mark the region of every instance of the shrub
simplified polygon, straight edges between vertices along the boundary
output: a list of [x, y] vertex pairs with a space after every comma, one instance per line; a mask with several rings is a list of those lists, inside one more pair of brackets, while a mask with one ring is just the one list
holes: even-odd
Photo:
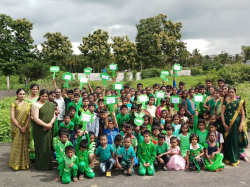
[[196, 76], [197, 75], [201, 75], [203, 73], [202, 69], [201, 69], [198, 67], [193, 67], [195, 68], [191, 68], [191, 75]]
[[129, 81], [129, 77], [128, 72], [127, 73], [125, 70], [124, 75], [123, 81], [126, 81], [124, 82]]
[[162, 70], [160, 69], [155, 68], [151, 68], [149, 69], [148, 69], [141, 71], [141, 78], [144, 79], [156, 77], [159, 77], [161, 73]]
[[214, 69], [218, 70], [224, 67], [221, 63], [213, 60], [208, 60], [210, 61], [205, 61], [202, 65], [202, 70], [205, 71]]
[[136, 81], [137, 77], [136, 78], [137, 72], [138, 71], [134, 70], [132, 71], [133, 81]]

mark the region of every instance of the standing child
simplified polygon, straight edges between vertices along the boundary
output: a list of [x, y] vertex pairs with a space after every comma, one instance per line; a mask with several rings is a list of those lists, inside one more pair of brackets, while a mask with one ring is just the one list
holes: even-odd
[[221, 133], [217, 131], [218, 127], [216, 123], [212, 122], [210, 122], [209, 125], [209, 130], [212, 131], [216, 132], [216, 142], [220, 143], [219, 144], [219, 151], [222, 152], [224, 141], [224, 139], [222, 133]]
[[100, 112], [99, 116], [98, 114], [99, 118], [99, 131], [100, 133], [98, 134], [103, 134], [105, 123], [106, 119], [106, 115], [107, 111], [106, 109], [101, 109]]
[[[77, 140], [76, 153], [77, 156], [79, 160], [79, 165], [78, 163], [79, 171], [79, 180], [83, 180], [83, 175], [85, 172], [85, 175], [89, 178], [94, 178], [95, 174], [91, 168], [89, 166], [89, 153], [90, 143], [90, 139], [89, 135], [87, 131], [81, 131]], [[85, 134], [86, 138], [87, 139], [82, 139], [83, 134]]]
[[138, 171], [140, 175], [145, 175], [147, 171], [148, 175], [152, 175], [151, 176], [155, 174], [155, 171], [153, 163], [156, 157], [156, 150], [155, 146], [150, 140], [150, 132], [149, 130], [145, 130], [143, 134], [144, 139], [143, 143], [142, 141], [138, 147], [138, 151], [139, 163], [139, 169]]
[[171, 137], [175, 136], [173, 135], [174, 129], [175, 128], [171, 125], [167, 125], [166, 127], [165, 125], [165, 129], [167, 133], [165, 140], [169, 147], [171, 146], [170, 141]]
[[212, 80], [211, 79], [207, 79], [206, 82], [206, 90], [205, 94], [208, 96], [210, 96], [210, 89], [212, 86]]
[[116, 119], [119, 127], [119, 130], [121, 130], [122, 124], [125, 122], [129, 122], [130, 120], [130, 118], [128, 114], [128, 107], [126, 105], [122, 105], [120, 108], [120, 113], [116, 115]]
[[78, 111], [78, 116], [81, 116], [81, 112], [85, 111], [85, 112], [89, 111], [88, 108], [89, 101], [87, 97], [85, 97], [82, 99], [82, 103], [83, 105]]
[[187, 123], [188, 117], [185, 116], [186, 112], [185, 107], [181, 107], [179, 110], [180, 119], [183, 119], [185, 123]]
[[[134, 172], [134, 160], [136, 156], [134, 150], [131, 145], [131, 138], [129, 137], [125, 137], [124, 140], [124, 146], [118, 150], [116, 158], [117, 166], [117, 167], [121, 169], [122, 168], [124, 169], [124, 173], [130, 176], [132, 176]], [[122, 159], [121, 163], [120, 165], [118, 159], [119, 157], [120, 155]]]
[[190, 89], [189, 92], [189, 97], [190, 98], [186, 99], [185, 108], [189, 119], [191, 119], [191, 117], [193, 117], [195, 113], [196, 104], [197, 103], [193, 102], [193, 97], [195, 93], [195, 90], [194, 89]]
[[164, 127], [165, 126], [165, 122], [167, 114], [167, 111], [166, 110], [162, 110], [161, 113], [161, 121], [160, 121], [162, 126]]
[[76, 107], [74, 106], [70, 106], [68, 112], [71, 116], [71, 122], [75, 123], [74, 124], [74, 128], [76, 129], [77, 128], [82, 128], [79, 126], [80, 120], [79, 122], [79, 117], [76, 113]]
[[76, 182], [77, 180], [78, 162], [79, 164], [78, 157], [74, 154], [75, 152], [75, 150], [73, 146], [69, 146], [65, 147], [65, 152], [66, 156], [63, 157], [63, 160], [58, 169], [59, 169], [59, 175], [60, 177], [55, 179], [55, 181], [59, 181], [62, 180], [62, 183], [67, 184], [69, 184], [71, 181], [71, 176], [73, 176], [73, 181]]
[[178, 89], [176, 88], [178, 87], [174, 87], [172, 88], [172, 92], [171, 96], [177, 96]]
[[194, 121], [193, 119], [190, 119], [188, 123], [188, 129], [190, 134], [193, 133], [194, 133], [194, 127], [193, 129]]
[[109, 113], [110, 115], [109, 111], [106, 115], [106, 120], [103, 133], [104, 134], [106, 135], [108, 140], [108, 144], [112, 145], [114, 143], [115, 137], [119, 132], [118, 125], [116, 121], [115, 112], [113, 111], [112, 113], [113, 119], [111, 118], [109, 118]]
[[159, 133], [158, 136], [158, 144], [156, 146], [156, 159], [154, 163], [155, 166], [161, 166], [162, 170], [165, 171], [167, 170], [166, 164], [167, 164], [170, 158], [170, 156], [168, 155], [164, 155], [164, 153], [166, 153], [168, 151], [169, 147], [167, 143], [165, 141], [165, 135], [163, 133]]
[[137, 139], [132, 133], [133, 132], [133, 128], [129, 123], [126, 127], [126, 132], [125, 137], [130, 137], [131, 141], [131, 146], [134, 150], [135, 154], [137, 152], [137, 148], [138, 144]]
[[[112, 145], [112, 146], [114, 150], [114, 154], [115, 158], [116, 158], [118, 150], [120, 149], [122, 145], [123, 137], [119, 134], [117, 135], [116, 136], [114, 142]], [[117, 163], [116, 164], [117, 166]]]
[[82, 104], [80, 101], [79, 103], [80, 95], [76, 93], [75, 95], [74, 93], [74, 100], [68, 104], [67, 111], [68, 111], [70, 106], [75, 106], [76, 108], [76, 112], [77, 114], [79, 110], [82, 106]]
[[148, 129], [151, 133], [153, 121], [153, 118], [148, 115], [146, 115], [142, 118], [144, 118], [144, 125], [148, 126], [147, 127], [147, 131]]
[[172, 115], [169, 113], [167, 113], [165, 120], [165, 127], [169, 125], [172, 125]]
[[149, 102], [147, 106], [146, 104], [147, 110], [149, 113], [151, 117], [155, 118], [156, 110], [157, 109], [155, 105], [154, 107], [155, 98], [152, 96], [149, 97]]
[[180, 123], [179, 125], [180, 117], [178, 114], [175, 114], [173, 117], [173, 122], [172, 127], [173, 125], [174, 129], [173, 135], [176, 137], [178, 137], [181, 127]]
[[220, 153], [219, 143], [216, 140], [216, 132], [214, 131], [210, 131], [209, 133], [208, 140], [204, 145], [206, 158], [205, 159], [206, 169], [210, 170], [211, 171], [215, 171], [217, 172], [224, 169], [225, 168], [225, 164], [222, 161], [224, 157], [223, 154]]
[[137, 139], [137, 140], [139, 146], [142, 141], [143, 143], [144, 138], [143, 137], [143, 133], [146, 129], [147, 131], [147, 126], [144, 124], [143, 123], [140, 127], [140, 132], [136, 133], [138, 134]]
[[54, 137], [52, 141], [53, 151], [54, 149], [53, 156], [55, 159], [56, 157], [56, 146], [60, 141], [61, 143], [60, 137], [62, 132], [67, 132], [68, 134], [68, 129], [64, 127], [60, 128], [59, 127], [58, 133], [59, 135]]
[[188, 97], [188, 91], [187, 90], [183, 90], [182, 97], [182, 102], [181, 107], [184, 107], [185, 109], [185, 104]]
[[154, 144], [155, 145], [159, 144], [158, 143], [158, 136], [160, 132], [160, 127], [158, 125], [154, 125], [152, 128], [152, 133], [151, 140]]
[[70, 135], [73, 136], [74, 136], [74, 124], [75, 123], [71, 122], [71, 115], [69, 114], [64, 114], [63, 119], [64, 119], [62, 123], [60, 124], [59, 128], [63, 127], [67, 128]]
[[126, 131], [126, 126], [130, 124], [125, 122], [122, 124], [122, 130], [121, 128], [120, 134], [124, 139]]
[[171, 137], [170, 141], [171, 145], [170, 149], [164, 154], [168, 155], [172, 156], [171, 157], [166, 165], [166, 166], [168, 169], [169, 170], [184, 170], [185, 168], [186, 163], [185, 159], [181, 156], [180, 148], [177, 144], [177, 138], [175, 137]]
[[111, 170], [114, 165], [116, 161], [114, 159], [114, 150], [112, 146], [106, 143], [108, 142], [107, 137], [106, 135], [100, 135], [100, 144], [101, 144], [97, 149], [94, 155], [90, 164], [90, 166], [92, 165], [96, 157], [96, 155], [100, 155], [100, 171], [101, 173], [105, 173], [106, 171], [106, 177], [111, 177]]
[[194, 127], [194, 132], [199, 136], [199, 140], [198, 143], [202, 145], [206, 142], [208, 133], [208, 130], [204, 128], [206, 127], [205, 125], [205, 121], [202, 119], [198, 119], [198, 115], [199, 113], [197, 110], [195, 113], [194, 122], [193, 129]]
[[[91, 131], [95, 134], [95, 138], [97, 138], [99, 133], [99, 119], [96, 113], [94, 113], [94, 111], [96, 106], [95, 103], [90, 103], [88, 106], [88, 110], [93, 114], [94, 114], [93, 121], [94, 122], [88, 122], [86, 128], [86, 129], [88, 132]], [[81, 117], [80, 118], [81, 120]]]
[[187, 152], [187, 148], [190, 143], [189, 142], [190, 133], [188, 133], [188, 125], [185, 123], [181, 125], [181, 132], [177, 138], [178, 139], [178, 143], [180, 146], [181, 156], [186, 160], [187, 160], [186, 156]]
[[204, 153], [203, 146], [197, 142], [199, 142], [199, 137], [196, 133], [192, 133], [190, 136], [190, 144], [187, 148], [187, 164], [186, 169], [193, 171], [197, 169], [199, 173], [200, 169], [204, 169], [205, 167], [204, 156], [203, 158]]
[[77, 139], [81, 131], [81, 129], [80, 128], [76, 128], [75, 131], [74, 137], [73, 135], [72, 137], [71, 135], [70, 140], [74, 148], [76, 147]]
[[206, 124], [205, 128], [208, 129], [208, 127], [210, 120], [210, 112], [207, 110], [206, 109], [203, 113], [203, 118], [205, 122], [205, 126]]
[[160, 102], [160, 106], [157, 107], [156, 114], [155, 113], [156, 118], [159, 118], [160, 120], [161, 116], [161, 112], [163, 111], [167, 111], [168, 110], [166, 106], [166, 99], [161, 99]]
[[89, 150], [88, 153], [88, 157], [89, 161], [91, 161], [94, 155], [95, 149], [96, 149], [95, 134], [94, 133], [90, 131], [91, 132], [88, 132], [90, 140]]

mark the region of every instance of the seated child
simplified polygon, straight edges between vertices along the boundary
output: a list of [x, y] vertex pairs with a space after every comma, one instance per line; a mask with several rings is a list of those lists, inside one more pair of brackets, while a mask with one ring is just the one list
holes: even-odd
[[75, 129], [75, 135], [73, 136], [71, 136], [70, 140], [74, 148], [76, 147], [76, 145], [77, 139], [80, 133], [81, 129], [80, 128], [76, 128], [78, 129]]
[[58, 131], [58, 133], [59, 135], [53, 138], [52, 144], [54, 152], [53, 153], [53, 157], [56, 158], [56, 146], [61, 140], [60, 141], [60, 136], [62, 132], [68, 132], [67, 128], [63, 127], [61, 127]]
[[[125, 137], [124, 140], [124, 146], [118, 150], [116, 158], [117, 166], [117, 167], [121, 169], [122, 168], [124, 169], [124, 173], [130, 176], [132, 176], [134, 173], [134, 159], [136, 156], [134, 150], [131, 145], [131, 138], [129, 137]], [[120, 155], [122, 159], [121, 164], [119, 164], [119, 160], [118, 159]]]
[[151, 140], [156, 146], [158, 143], [158, 136], [160, 132], [160, 129], [158, 125], [153, 125], [152, 129], [152, 133]]
[[187, 149], [187, 164], [186, 169], [193, 171], [197, 169], [199, 173], [200, 169], [204, 169], [205, 167], [204, 156], [203, 158], [204, 153], [203, 146], [197, 142], [199, 142], [199, 137], [196, 133], [192, 133], [190, 136], [190, 144]]
[[168, 169], [169, 170], [184, 170], [185, 168], [186, 163], [185, 159], [181, 156], [180, 148], [177, 143], [177, 138], [175, 137], [171, 137], [170, 141], [171, 145], [170, 149], [165, 153], [163, 154], [170, 155], [171, 157], [168, 162], [166, 166]]
[[171, 125], [167, 125], [166, 127], [165, 125], [165, 130], [167, 133], [165, 137], [165, 140], [169, 147], [171, 146], [170, 142], [170, 138], [174, 136], [172, 133], [174, 132], [174, 127]]
[[65, 155], [65, 147], [70, 146], [68, 145], [72, 146], [72, 143], [68, 140], [69, 136], [69, 133], [64, 131], [62, 131], [60, 135], [60, 141], [56, 146], [56, 156], [57, 164], [59, 165], [63, 162], [63, 158]]
[[163, 171], [167, 171], [167, 169], [166, 165], [168, 162], [170, 158], [170, 156], [168, 155], [164, 155], [164, 153], [166, 153], [168, 151], [169, 147], [167, 143], [165, 141], [165, 134], [161, 133], [159, 133], [158, 136], [158, 144], [156, 146], [156, 159], [154, 163], [155, 168], [156, 167], [160, 165]]
[[219, 133], [217, 130], [218, 127], [216, 123], [212, 122], [210, 122], [209, 125], [209, 130], [212, 131], [216, 132], [216, 142], [220, 143], [219, 144], [219, 146], [220, 154], [222, 152], [224, 140], [222, 133]]
[[95, 134], [91, 131], [89, 132], [88, 132], [90, 140], [90, 142], [88, 154], [89, 161], [91, 161], [93, 156], [94, 156], [95, 149], [96, 149]]
[[217, 172], [224, 169], [225, 168], [225, 164], [222, 162], [224, 157], [223, 154], [220, 153], [219, 144], [216, 140], [216, 132], [214, 131], [209, 131], [208, 137], [208, 141], [204, 144], [206, 158], [205, 159], [206, 169], [210, 170], [211, 171], [215, 171]]
[[[123, 137], [119, 134], [117, 134], [115, 138], [114, 143], [113, 142], [112, 146], [114, 150], [114, 154], [115, 158], [116, 158], [118, 150], [120, 149], [122, 145]], [[115, 164], [116, 168], [117, 166], [117, 161]]]
[[60, 177], [55, 179], [55, 181], [59, 181], [62, 180], [62, 183], [67, 184], [69, 184], [71, 181], [71, 176], [73, 176], [73, 181], [76, 182], [77, 180], [78, 162], [78, 158], [75, 154], [74, 155], [75, 151], [74, 147], [69, 145], [70, 146], [65, 147], [65, 156], [63, 156], [63, 160], [59, 167], [58, 166], [59, 171], [59, 175]]
[[151, 134], [149, 130], [145, 130], [143, 134], [144, 139], [143, 143], [142, 141], [138, 147], [139, 166], [139, 170], [138, 171], [140, 175], [145, 175], [147, 171], [148, 175], [154, 175], [155, 173], [154, 165], [153, 164], [156, 157], [156, 150], [155, 146], [150, 140], [150, 134]]
[[[126, 132], [125, 137], [130, 137], [131, 139], [131, 146], [134, 150], [135, 154], [137, 151], [137, 147], [138, 145], [137, 138], [132, 134], [133, 130], [133, 126], [131, 126], [130, 124], [126, 126]], [[139, 165], [137, 157], [135, 155], [134, 159], [134, 163], [136, 167], [137, 166]]]
[[131, 108], [130, 122], [131, 125], [135, 126], [134, 121], [134, 120], [136, 117], [135, 118], [135, 113], [139, 112], [138, 111], [138, 107], [137, 106], [133, 104]]
[[[83, 175], [85, 172], [85, 175], [89, 178], [94, 178], [95, 174], [93, 171], [89, 166], [89, 153], [90, 143], [90, 139], [89, 135], [87, 131], [81, 131], [78, 137], [77, 142], [76, 150], [76, 154], [78, 158], [79, 162], [78, 166], [79, 170], [79, 180], [83, 180]], [[82, 139], [82, 137], [85, 132], [86, 138], [87, 139]]]
[[106, 171], [106, 177], [111, 177], [111, 170], [114, 165], [116, 161], [114, 159], [114, 152], [113, 147], [109, 144], [107, 144], [108, 140], [106, 135], [100, 135], [100, 143], [101, 145], [97, 148], [95, 153], [90, 164], [90, 167], [93, 164], [94, 160], [96, 157], [96, 155], [100, 155], [100, 171], [101, 173], [105, 173]]
[[106, 115], [106, 119], [105, 124], [103, 131], [103, 135], [104, 134], [106, 135], [108, 140], [108, 144], [112, 145], [114, 142], [115, 137], [119, 132], [118, 125], [116, 121], [115, 112], [113, 111], [112, 113], [113, 119], [111, 118], [109, 118], [109, 113], [110, 115], [109, 111]]

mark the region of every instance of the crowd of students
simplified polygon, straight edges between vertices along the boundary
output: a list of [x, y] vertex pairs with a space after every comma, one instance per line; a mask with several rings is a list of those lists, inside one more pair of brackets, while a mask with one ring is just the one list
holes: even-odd
[[[223, 79], [218, 80], [218, 88], [214, 87], [211, 80], [206, 80], [206, 84], [186, 90], [184, 81], [179, 82], [179, 90], [174, 79], [173, 86], [162, 84], [155, 84], [151, 87], [144, 88], [142, 83], [137, 84], [137, 88], [132, 88], [128, 85], [124, 85], [124, 89], [120, 90], [120, 98], [117, 91], [97, 86], [94, 91], [88, 82], [89, 93], [84, 87], [80, 91], [77, 87], [73, 90], [58, 89], [54, 80], [55, 91], [47, 93], [47, 101], [54, 104], [56, 118], [53, 128], [45, 127], [53, 132], [53, 155], [57, 162], [60, 177], [55, 179], [67, 183], [83, 179], [84, 175], [90, 178], [95, 176], [93, 169], [98, 162], [100, 162], [100, 171], [110, 178], [112, 169], [123, 169], [125, 174], [132, 176], [135, 167], [139, 167], [138, 171], [140, 175], [155, 175], [155, 168], [160, 168], [165, 171], [170, 170], [182, 170], [187, 169], [191, 171], [205, 169], [212, 171], [220, 171], [224, 169], [226, 163], [237, 167], [240, 158], [248, 162], [244, 149], [248, 143], [248, 139], [245, 120], [246, 120], [245, 101], [236, 95], [236, 89], [226, 85]], [[104, 103], [104, 96], [114, 95], [118, 97], [118, 102], [115, 110], [111, 111]], [[92, 122], [88, 122], [84, 130], [81, 114], [88, 111], [94, 115]], [[178, 106], [178, 112], [170, 101], [171, 96], [179, 96], [182, 101]], [[150, 99], [146, 104], [146, 108], [142, 109], [142, 105], [137, 98], [144, 93]], [[204, 101], [197, 106], [193, 100], [194, 95], [199, 93], [203, 95]], [[143, 114], [144, 123], [138, 127], [135, 123], [136, 113]], [[155, 93], [160, 90], [165, 92], [165, 97], [159, 101], [155, 97]]]

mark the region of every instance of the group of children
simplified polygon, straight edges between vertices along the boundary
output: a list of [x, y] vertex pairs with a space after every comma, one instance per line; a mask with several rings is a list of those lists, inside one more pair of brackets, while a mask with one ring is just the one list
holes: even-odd
[[[223, 162], [223, 136], [220, 130], [220, 104], [225, 92], [224, 87], [229, 88], [221, 78], [218, 82], [219, 89], [212, 87], [212, 80], [206, 80], [206, 86], [202, 85], [194, 89], [184, 90], [185, 83], [181, 81], [178, 90], [174, 79], [174, 86], [166, 85], [153, 84], [153, 90], [149, 87], [143, 88], [143, 84], [139, 83], [137, 86], [137, 90], [126, 85], [120, 92], [121, 97], [118, 97], [118, 101], [117, 108], [112, 112], [109, 111], [109, 107], [104, 105], [104, 96], [113, 95], [118, 96], [118, 91], [106, 89], [97, 86], [94, 93], [89, 83], [88, 85], [90, 92], [89, 94], [85, 87], [81, 90], [77, 89], [67, 91], [67, 97], [64, 98], [71, 102], [66, 102], [64, 120], [58, 125], [59, 129], [54, 128], [54, 136], [53, 140], [54, 156], [57, 161], [60, 178], [56, 178], [64, 183], [70, 183], [72, 177], [74, 181], [83, 180], [85, 174], [88, 178], [93, 178], [95, 174], [93, 170], [94, 166], [98, 162], [96, 158], [99, 156], [100, 168], [100, 173], [106, 173], [106, 177], [110, 177], [113, 168], [124, 169], [124, 173], [131, 176], [134, 172], [134, 168], [138, 166], [138, 171], [140, 175], [155, 175], [155, 167], [160, 168], [165, 171], [170, 170], [182, 170], [186, 169], [199, 171], [205, 169], [212, 171], [216, 171], [223, 170], [225, 166]], [[88, 111], [94, 114], [93, 121], [86, 124], [86, 129], [82, 129], [83, 124], [81, 117], [83, 111]], [[179, 111], [175, 110], [169, 99], [173, 96], [179, 96], [183, 101], [178, 105]], [[147, 109], [142, 109], [142, 104], [138, 101], [138, 97], [143, 94], [146, 94], [150, 100], [146, 104]], [[201, 93], [204, 97], [204, 102], [197, 106], [193, 100], [194, 94]], [[145, 114], [143, 117], [144, 122], [141, 126], [137, 126], [134, 121], [136, 113], [141, 114]], [[166, 93], [166, 97], [158, 101], [154, 96], [156, 91], [161, 90]], [[53, 102], [53, 96], [51, 96], [49, 101]], [[66, 94], [65, 87], [62, 94]], [[52, 91], [50, 95], [56, 94]]]

